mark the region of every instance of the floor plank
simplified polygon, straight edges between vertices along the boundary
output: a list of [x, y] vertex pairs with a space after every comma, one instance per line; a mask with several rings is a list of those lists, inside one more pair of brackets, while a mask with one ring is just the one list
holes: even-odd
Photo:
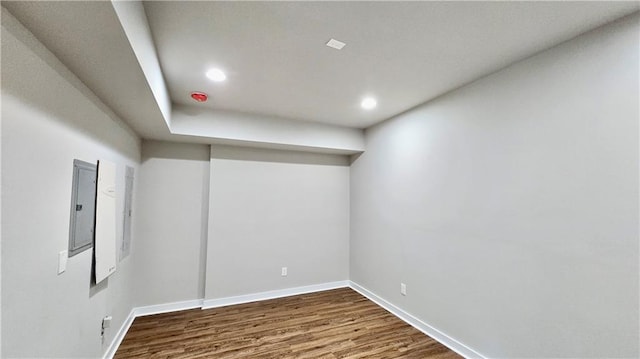
[[170, 358], [175, 359], [218, 358], [232, 359], [241, 358], [350, 358], [423, 358], [446, 359], [461, 358], [456, 353], [410, 326], [351, 289], [342, 288], [328, 291], [205, 310], [195, 309], [136, 318], [115, 355], [115, 359], [144, 358]]

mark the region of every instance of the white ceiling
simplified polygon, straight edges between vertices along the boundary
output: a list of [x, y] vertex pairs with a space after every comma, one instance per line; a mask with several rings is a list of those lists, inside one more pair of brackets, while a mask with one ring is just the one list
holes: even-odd
[[[223, 134], [243, 132], [243, 142], [269, 143], [260, 137], [286, 127], [287, 137], [300, 139], [293, 146], [350, 153], [362, 151], [362, 133], [343, 127], [366, 128], [517, 61], [599, 26], [640, 9], [640, 2], [255, 2], [157, 1], [143, 2], [148, 23], [140, 24], [138, 31], [150, 28], [166, 84], [174, 105], [173, 116], [181, 130], [168, 127], [150, 87], [161, 85], [145, 76], [141, 55], [131, 45], [131, 36], [110, 1], [2, 1], [2, 7], [7, 9], [47, 47], [101, 99], [144, 138], [211, 143], [237, 140]], [[212, 65], [227, 71], [228, 81], [217, 84], [206, 79], [204, 73]], [[358, 104], [365, 94], [378, 97], [378, 109], [366, 112]], [[326, 135], [304, 138], [321, 127], [308, 121], [324, 123], [321, 133], [334, 133], [333, 138], [318, 146], [318, 138]], [[203, 104], [194, 103], [188, 96], [194, 90], [209, 92], [210, 101]], [[324, 46], [331, 37], [347, 43], [341, 51]], [[287, 141], [273, 141], [272, 145], [287, 145]], [[199, 133], [205, 127], [210, 133]]]
[[[189, 92], [196, 90], [208, 92], [211, 100], [204, 105], [217, 109], [272, 115], [293, 119], [322, 122], [351, 127], [365, 128], [505, 66], [638, 9], [638, 2], [331, 2], [203, 2], [155, 1], [144, 4], [170, 94], [175, 103], [194, 105]], [[216, 85], [203, 76], [209, 66], [218, 66], [228, 72], [228, 82]], [[358, 103], [365, 94], [378, 97], [378, 109], [364, 112]], [[338, 51], [324, 45], [331, 37], [347, 43], [346, 47]]]
[[120, 117], [129, 123], [136, 132], [147, 138], [159, 137], [168, 132], [161, 118], [161, 114], [124, 32], [110, 2], [106, 1], [2, 1], [2, 6], [7, 9], [26, 27], [105, 103]]

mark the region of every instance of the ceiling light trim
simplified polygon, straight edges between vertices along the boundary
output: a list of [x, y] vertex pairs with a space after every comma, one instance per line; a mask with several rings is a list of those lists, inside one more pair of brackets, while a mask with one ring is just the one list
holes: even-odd
[[212, 81], [217, 82], [224, 82], [227, 78], [227, 77], [224, 71], [223, 71], [218, 68], [211, 68], [205, 73], [206, 77]]
[[365, 97], [361, 102], [361, 107], [366, 110], [371, 110], [377, 107], [377, 100], [373, 97]]

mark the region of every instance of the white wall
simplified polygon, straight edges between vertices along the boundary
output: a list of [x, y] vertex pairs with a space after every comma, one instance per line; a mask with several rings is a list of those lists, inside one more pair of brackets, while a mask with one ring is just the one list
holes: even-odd
[[163, 76], [151, 32], [143, 5], [141, 1], [110, 1], [125, 32], [151, 90], [158, 107], [168, 127], [171, 125], [171, 100]]
[[[638, 60], [638, 16], [610, 25], [517, 64], [366, 131], [367, 152], [355, 160], [350, 171], [345, 157], [282, 151], [181, 144], [147, 141], [141, 146], [139, 138], [3, 8], [2, 15], [2, 209], [1, 234], [2, 357], [100, 357], [132, 307], [200, 298], [212, 299], [347, 279], [353, 280], [489, 357], [638, 357], [638, 347]], [[124, 165], [136, 167], [132, 252], [105, 284], [89, 289], [91, 251], [70, 258], [66, 272], [57, 276], [57, 253], [67, 248], [72, 168], [74, 158], [92, 162], [102, 158], [118, 164], [118, 189], [124, 189]], [[100, 320], [107, 314], [115, 319], [103, 342], [100, 338]], [[399, 282], [408, 284], [408, 296], [399, 295]], [[288, 266], [288, 277], [280, 277], [280, 267]], [[118, 233], [122, 233], [122, 218], [118, 218]], [[123, 209], [122, 196], [116, 206]]]
[[[366, 152], [351, 165], [351, 279], [488, 357], [504, 358], [567, 357], [638, 357], [639, 318], [638, 229], [639, 18], [637, 14], [539, 54], [367, 130]], [[407, 297], [399, 295], [400, 282], [407, 283]]]
[[[116, 273], [96, 287], [90, 289], [91, 249], [69, 259], [65, 273], [57, 274], [58, 252], [68, 248], [73, 159], [79, 159], [94, 163], [101, 158], [116, 163], [118, 179], [116, 190], [121, 194], [124, 187], [124, 165], [137, 168], [139, 162], [140, 140], [130, 129], [3, 8], [2, 13], [2, 242], [2, 357], [77, 357], [88, 358], [101, 356], [109, 343], [131, 309], [132, 277], [131, 261], [128, 257], [119, 263]], [[107, 331], [104, 343], [100, 337], [101, 320], [106, 315], [113, 315], [113, 328]], [[117, 233], [122, 234], [122, 216], [118, 216]], [[117, 200], [117, 210], [122, 213], [123, 201], [120, 195]]]
[[171, 132], [176, 135], [199, 137], [215, 144], [268, 148], [272, 149], [306, 151], [348, 155], [364, 151], [364, 131], [360, 129], [267, 116], [225, 111], [219, 111], [193, 106], [174, 106], [171, 123]]
[[[343, 156], [212, 146], [211, 158], [209, 226], [206, 285], [206, 300], [316, 284], [348, 279], [349, 221], [349, 174], [348, 159]], [[281, 267], [288, 267], [288, 276], [281, 277]]]
[[136, 290], [136, 306], [160, 304], [203, 298], [204, 282], [204, 269], [206, 248], [209, 178], [209, 145], [186, 144], [152, 141], [144, 141], [142, 148], [142, 159], [137, 190], [138, 204], [136, 211], [137, 222], [134, 246], [135, 250]]

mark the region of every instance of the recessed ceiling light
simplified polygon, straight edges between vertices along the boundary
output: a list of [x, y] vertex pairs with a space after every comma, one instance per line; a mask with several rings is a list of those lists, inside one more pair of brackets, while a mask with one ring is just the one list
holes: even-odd
[[212, 68], [214, 69], [211, 69], [206, 72], [206, 76], [211, 80], [215, 82], [222, 82], [226, 80], [226, 74], [221, 70], [216, 68]]
[[326, 44], [326, 46], [339, 50], [341, 50], [346, 44], [343, 42], [336, 40], [332, 38]]
[[362, 108], [368, 110], [375, 108], [377, 105], [377, 100], [371, 97], [367, 97], [362, 100], [361, 105]]

